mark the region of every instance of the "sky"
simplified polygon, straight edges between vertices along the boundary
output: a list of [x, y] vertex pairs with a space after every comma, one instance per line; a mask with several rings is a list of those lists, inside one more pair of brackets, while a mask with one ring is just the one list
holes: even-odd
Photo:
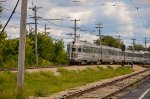
[[[77, 34], [80, 38], [78, 39], [83, 40], [87, 40], [88, 42], [92, 42], [98, 38], [96, 35], [98, 35], [98, 29], [96, 29], [96, 24], [102, 24], [101, 33], [103, 35], [109, 35], [115, 37], [116, 39], [118, 35], [121, 35], [121, 39], [123, 40], [126, 45], [131, 45], [132, 41], [131, 39], [135, 38], [136, 39], [136, 43], [143, 44], [145, 36], [146, 38], [147, 36], [147, 41], [150, 42], [150, 1], [148, 0], [75, 0], [78, 1], [72, 0], [28, 0], [28, 7], [27, 23], [32, 23], [34, 22], [33, 18], [31, 18], [34, 14], [32, 10], [28, 8], [30, 8], [34, 7], [32, 6], [43, 7], [38, 9], [37, 13], [38, 19], [38, 31], [40, 32], [44, 32], [44, 27], [46, 23], [46, 26], [51, 29], [46, 31], [51, 33], [49, 33], [49, 35], [57, 39], [62, 39], [67, 43], [73, 40], [73, 36], [67, 35], [65, 34], [74, 33], [74, 22], [69, 20], [71, 20], [78, 19], [77, 26]], [[6, 31], [9, 38], [15, 38], [19, 37], [20, 18], [21, 6], [20, 7], [21, 0], [13, 16], [5, 30]], [[6, 0], [6, 2], [2, 2], [1, 5], [3, 7], [3, 11], [0, 17], [1, 24], [4, 25], [8, 19], [17, 1], [18, 0]], [[60, 20], [46, 20], [49, 19], [63, 19], [62, 21]], [[27, 29], [29, 29], [29, 27], [27, 24]], [[33, 27], [34, 29], [34, 25], [30, 25]], [[146, 45], [149, 46], [150, 44]]]

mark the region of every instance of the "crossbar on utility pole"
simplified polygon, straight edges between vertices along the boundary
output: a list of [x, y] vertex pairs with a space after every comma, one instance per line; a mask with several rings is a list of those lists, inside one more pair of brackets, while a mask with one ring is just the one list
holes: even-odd
[[99, 36], [100, 44], [101, 46], [101, 28], [104, 28], [102, 27], [103, 23], [99, 23], [97, 24], [96, 25], [96, 29], [99, 29], [99, 34], [96, 36]]
[[76, 25], [78, 21], [81, 21], [79, 20], [75, 19], [70, 21], [74, 21], [75, 22], [74, 33], [74, 44], [76, 41], [76, 37], [77, 25]]
[[24, 69], [25, 55], [25, 47], [26, 41], [25, 43], [26, 35], [26, 27], [27, 13], [27, 4], [28, 0], [22, 0], [21, 5], [21, 12], [20, 27], [20, 34], [19, 47], [18, 62], [18, 71], [17, 80], [17, 84], [18, 90], [22, 91], [23, 90], [24, 76]]

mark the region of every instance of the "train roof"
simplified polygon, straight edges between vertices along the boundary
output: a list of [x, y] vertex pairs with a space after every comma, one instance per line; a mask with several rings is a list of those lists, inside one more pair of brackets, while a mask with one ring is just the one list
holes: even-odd
[[82, 46], [91, 47], [98, 48], [102, 48], [100, 47], [107, 49], [112, 49], [116, 50], [121, 51], [121, 49], [107, 46], [103, 45], [98, 46], [98, 45], [92, 43], [86, 42], [85, 42], [78, 41], [74, 43], [72, 42], [68, 43], [69, 45]]
[[[71, 45], [80, 46], [92, 47], [97, 48], [102, 48], [100, 47], [107, 49], [113, 49], [119, 51], [121, 51], [121, 49], [113, 47], [105, 46], [106, 45], [97, 46], [96, 44], [90, 43], [86, 41], [76, 41], [75, 43], [71, 42], [67, 44]], [[146, 53], [144, 54], [149, 53], [150, 53], [150, 52], [146, 51], [134, 51], [135, 54], [136, 53], [143, 54]], [[125, 52], [132, 53], [133, 53], [134, 52], [133, 51], [129, 50], [125, 50]]]

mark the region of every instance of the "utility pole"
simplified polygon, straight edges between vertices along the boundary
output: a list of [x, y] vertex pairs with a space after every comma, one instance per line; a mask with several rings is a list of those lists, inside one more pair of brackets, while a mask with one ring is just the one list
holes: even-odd
[[44, 27], [45, 31], [45, 35], [47, 35], [48, 34], [46, 30], [49, 29], [49, 30], [51, 29], [46, 27], [48, 26], [45, 24], [45, 29]]
[[119, 48], [122, 48], [120, 46], [121, 40], [121, 36], [120, 35], [116, 36], [118, 37], [119, 44]]
[[[63, 19], [46, 19], [41, 17], [37, 17], [43, 19], [49, 21], [47, 20], [58, 21], [63, 21]], [[49, 29], [50, 31], [50, 28], [47, 28], [46, 23], [45, 25], [45, 29], [44, 27], [45, 35], [47, 35], [47, 34], [46, 30]]]
[[36, 61], [36, 66], [38, 66], [38, 49], [37, 40], [38, 42], [37, 35], [37, 11], [39, 8], [43, 8], [41, 7], [34, 6], [33, 8], [28, 8], [31, 9], [34, 11], [34, 17], [32, 17], [30, 18], [34, 18], [35, 21], [34, 25], [35, 23], [35, 47]]
[[135, 41], [137, 40], [134, 38], [130, 40], [134, 41], [133, 42], [132, 45], [133, 43], [133, 48], [132, 49], [134, 53]]
[[21, 5], [21, 12], [20, 27], [20, 34], [19, 47], [18, 62], [18, 69], [17, 82], [17, 86], [19, 91], [22, 91], [23, 90], [24, 76], [24, 69], [25, 55], [25, 46], [26, 32], [26, 27], [27, 13], [27, 4], [28, 0], [22, 0]]
[[100, 44], [101, 46], [101, 35], [102, 37], [101, 32], [101, 28], [104, 28], [102, 27], [103, 23], [99, 23], [97, 24], [96, 25], [96, 29], [100, 30], [99, 31], [99, 34], [96, 36], [99, 36]]
[[76, 25], [78, 21], [81, 21], [79, 20], [75, 19], [70, 21], [74, 21], [75, 22], [74, 33], [74, 44], [76, 41], [76, 37], [77, 33], [76, 35], [77, 28], [77, 25]]
[[147, 48], [147, 38], [145, 36], [144, 40], [145, 38], [144, 45], [145, 43], [145, 48]]
[[119, 45], [121, 42], [121, 36], [120, 35], [116, 36], [118, 37]]
[[134, 38], [130, 40], [134, 40], [133, 41], [132, 45], [133, 44], [132, 50], [133, 50], [132, 62], [131, 66], [133, 69], [134, 62], [134, 58], [133, 60], [134, 55], [134, 51], [135, 49], [134, 48], [136, 39]]

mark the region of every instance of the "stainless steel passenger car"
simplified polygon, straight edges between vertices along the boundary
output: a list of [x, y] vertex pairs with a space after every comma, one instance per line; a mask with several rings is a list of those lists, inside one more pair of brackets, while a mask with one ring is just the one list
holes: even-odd
[[144, 54], [144, 60], [145, 64], [150, 64], [150, 52], [145, 51]]
[[126, 50], [124, 53], [121, 49], [105, 46], [104, 45], [98, 46], [94, 44], [86, 42], [82, 42], [78, 41], [76, 43], [72, 42], [68, 43], [67, 48], [67, 52], [68, 52], [67, 56], [70, 63], [71, 64], [78, 63], [82, 64], [93, 63], [99, 64], [104, 63], [111, 63], [109, 64], [118, 63], [123, 63], [121, 62], [125, 61], [125, 63], [129, 63], [129, 64], [133, 62], [136, 63], [150, 63], [150, 54], [148, 51], [147, 53], [141, 52], [137, 52], [135, 51], [133, 52], [129, 50]]

